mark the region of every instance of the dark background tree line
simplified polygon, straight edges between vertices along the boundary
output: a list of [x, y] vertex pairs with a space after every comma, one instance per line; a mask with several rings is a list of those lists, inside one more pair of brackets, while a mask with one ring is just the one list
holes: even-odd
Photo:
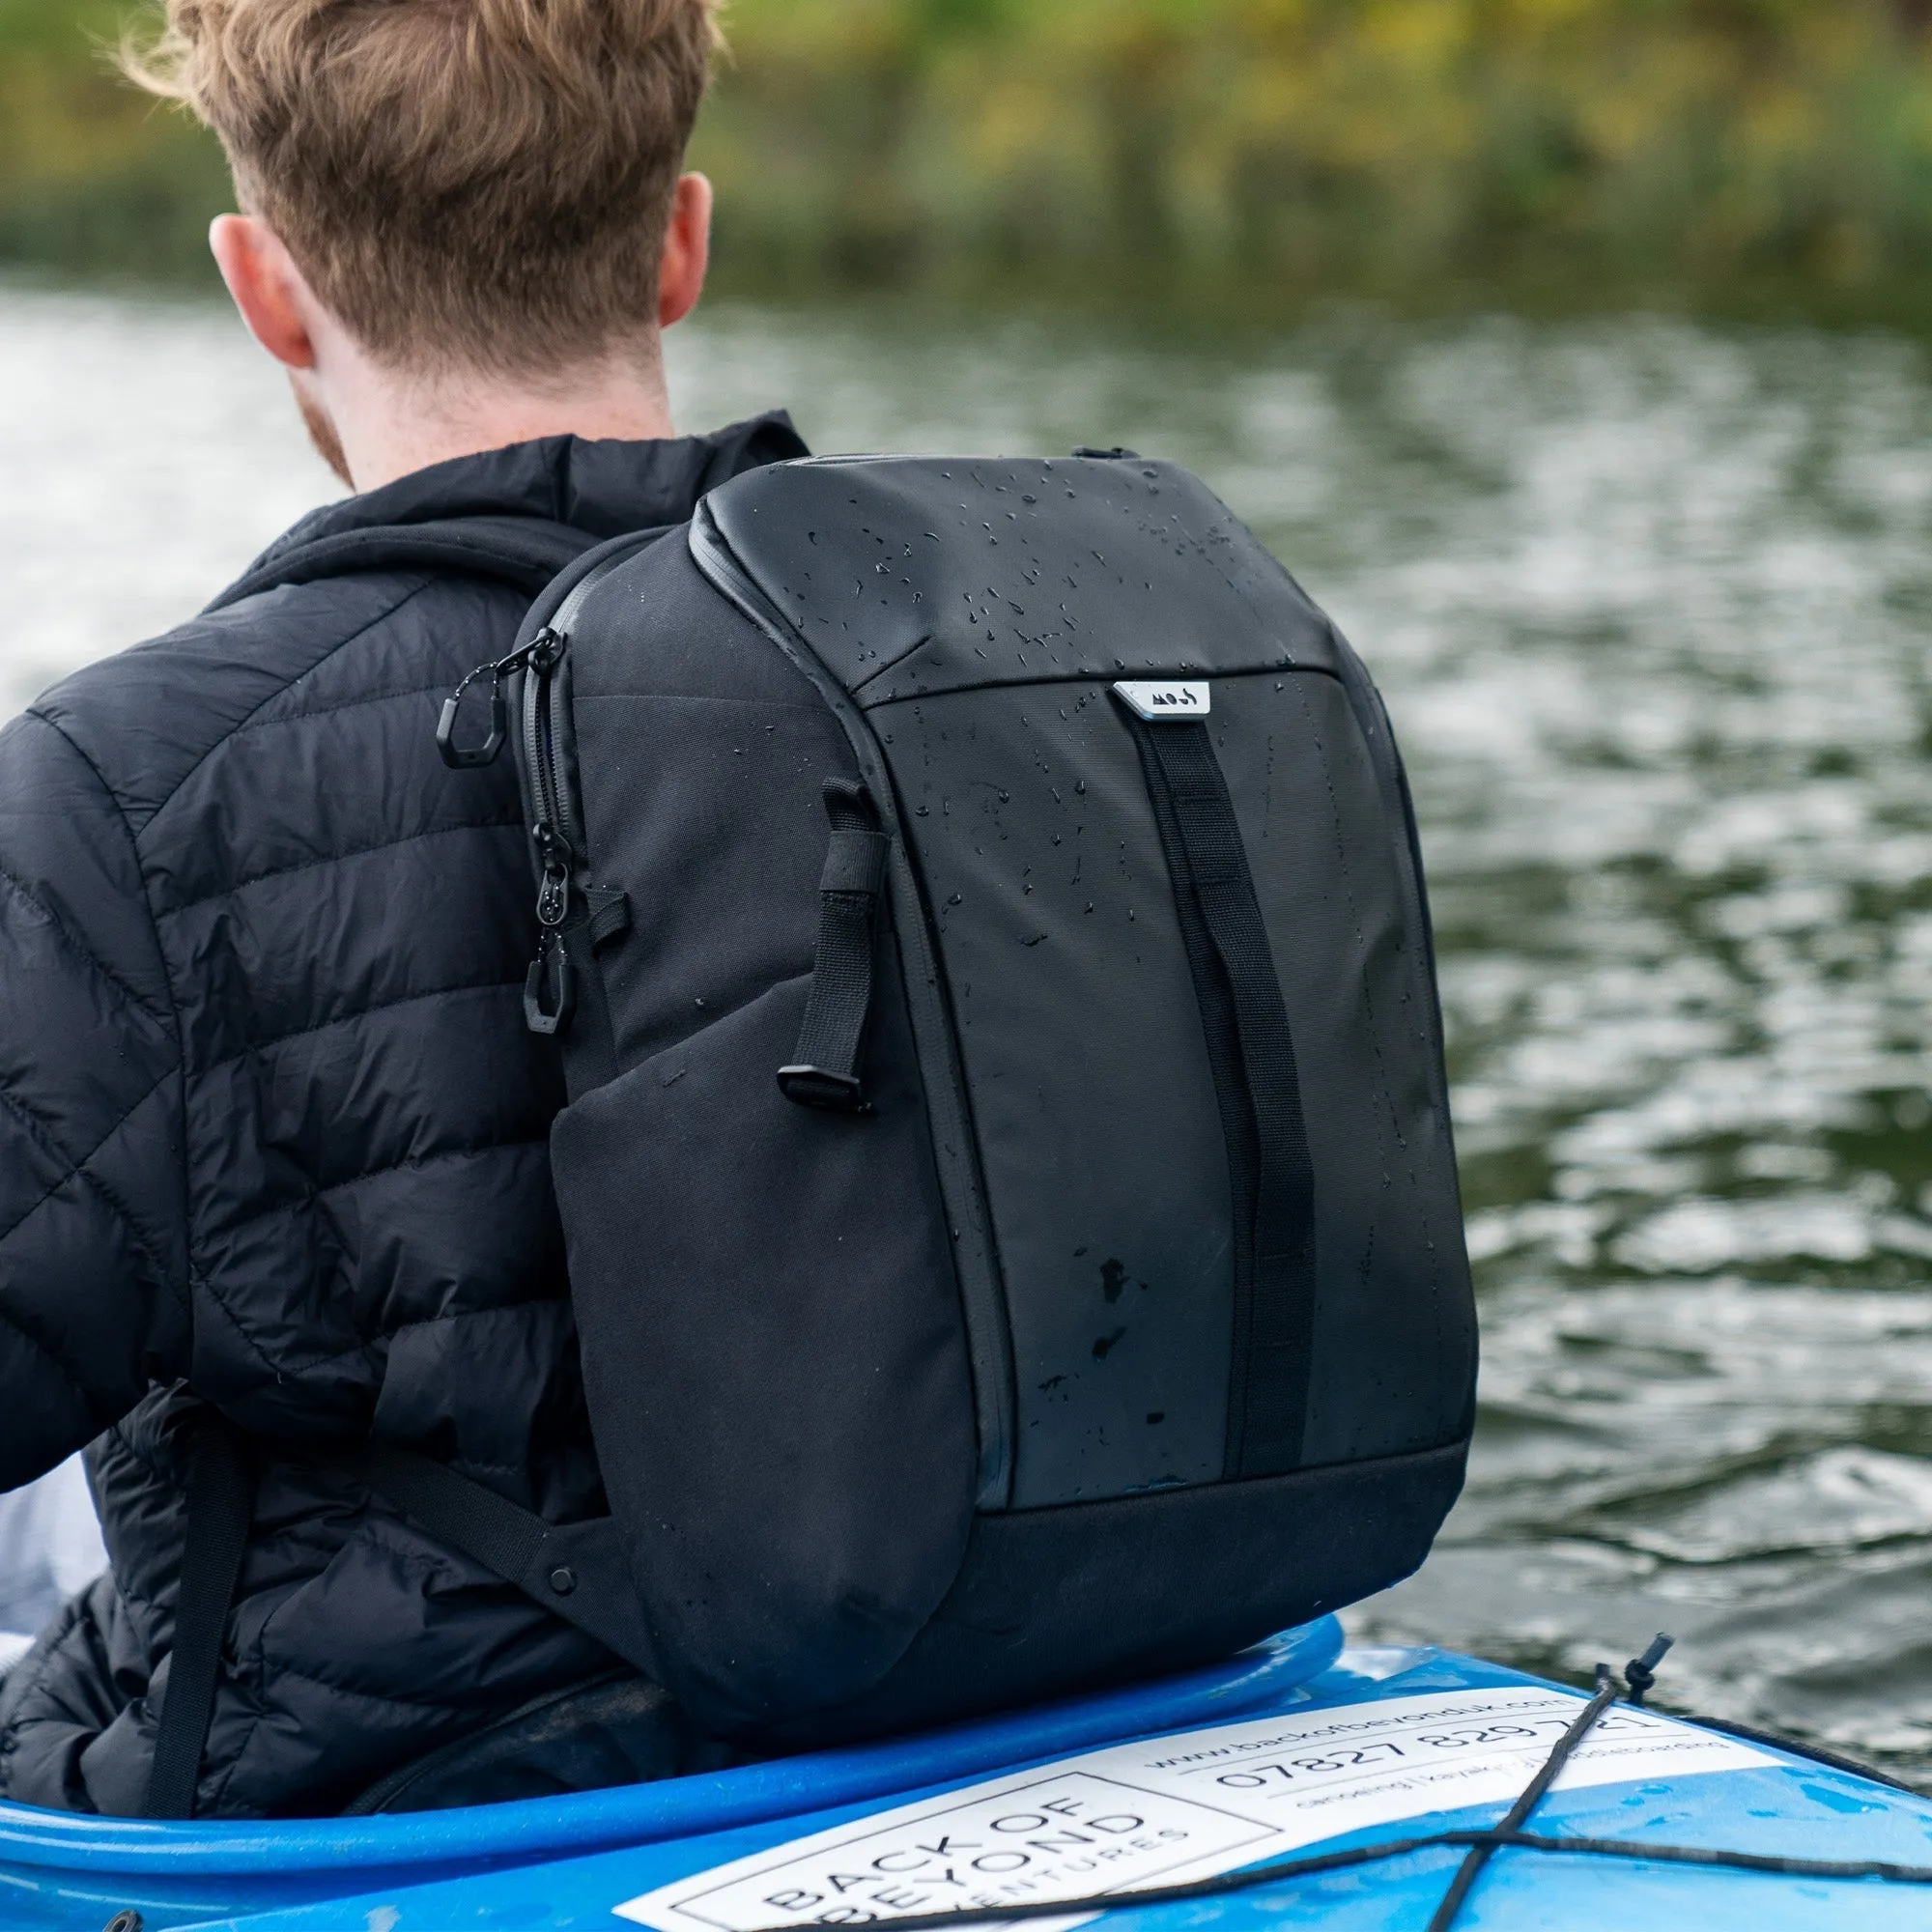
[[[1932, 297], [1932, 0], [735, 0], [728, 18], [733, 52], [706, 112], [696, 153], [722, 188], [721, 277], [737, 291], [922, 288], [958, 298], [1026, 291], [1172, 306], [1270, 311], [1337, 290], [1425, 301], [1461, 290], [1567, 305], [1639, 298], [1891, 308]], [[0, 0], [0, 261], [64, 271], [203, 277], [201, 229], [227, 190], [211, 142], [119, 81], [104, 52], [137, 14], [109, 0]]]

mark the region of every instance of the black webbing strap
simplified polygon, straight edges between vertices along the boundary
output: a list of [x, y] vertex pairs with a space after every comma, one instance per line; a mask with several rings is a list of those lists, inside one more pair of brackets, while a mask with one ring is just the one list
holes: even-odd
[[1236, 1213], [1234, 1350], [1224, 1468], [1231, 1479], [1283, 1473], [1300, 1463], [1310, 1374], [1315, 1274], [1313, 1179], [1290, 1023], [1233, 806], [1205, 720], [1151, 721], [1130, 717], [1172, 883], [1178, 917], [1199, 1002], [1225, 1137]]
[[793, 1064], [779, 1069], [778, 1082], [786, 1097], [802, 1105], [842, 1112], [868, 1113], [859, 1067], [873, 993], [875, 923], [889, 841], [880, 829], [871, 797], [862, 784], [842, 780], [826, 781], [822, 793], [832, 831], [820, 889], [820, 915], [810, 989]]
[[348, 1458], [348, 1465], [396, 1509], [441, 1541], [483, 1566], [653, 1679], [658, 1676], [656, 1651], [634, 1588], [613, 1520], [608, 1517], [572, 1524], [555, 1525], [444, 1464], [410, 1451], [371, 1443]]
[[256, 1478], [245, 1440], [224, 1418], [211, 1409], [204, 1418], [192, 1457], [186, 1497], [186, 1526], [167, 1686], [158, 1719], [145, 1810], [149, 1818], [185, 1820], [193, 1816], [200, 1766], [213, 1709], [225, 1632], [253, 1519]]
[[587, 906], [587, 928], [593, 950], [627, 932], [633, 923], [628, 895], [620, 889], [591, 887], [582, 888], [582, 895]]

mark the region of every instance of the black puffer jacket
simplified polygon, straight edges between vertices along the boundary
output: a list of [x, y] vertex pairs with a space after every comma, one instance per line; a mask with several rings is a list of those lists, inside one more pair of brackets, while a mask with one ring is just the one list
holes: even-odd
[[[558, 1521], [601, 1511], [548, 1170], [547, 1130], [562, 1096], [556, 1067], [522, 1026], [520, 985], [535, 942], [531, 876], [511, 760], [463, 774], [443, 769], [432, 740], [440, 700], [464, 670], [508, 648], [524, 600], [485, 580], [393, 571], [254, 595], [65, 682], [0, 734], [0, 1490], [33, 1478], [84, 1442], [113, 1571], [66, 1609], [0, 1690], [0, 1763], [8, 1795], [30, 1804], [128, 1815], [142, 1810], [171, 1644], [186, 1456], [203, 1401], [261, 1438], [263, 1480], [199, 1792], [202, 1816], [330, 1812], [392, 1767], [611, 1662], [594, 1644], [384, 1508], [328, 1464], [327, 1444], [363, 1434], [433, 1454]], [[504, 512], [566, 522], [596, 537], [686, 519], [702, 489], [802, 447], [781, 416], [703, 439], [642, 445], [554, 439], [440, 466], [307, 518], [281, 544], [358, 527]]]

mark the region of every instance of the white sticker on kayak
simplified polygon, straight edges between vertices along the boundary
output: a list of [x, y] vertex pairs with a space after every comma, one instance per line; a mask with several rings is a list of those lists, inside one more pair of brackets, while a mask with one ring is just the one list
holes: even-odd
[[[767, 1927], [863, 1924], [931, 1912], [1090, 1895], [1210, 1876], [1357, 1830], [1474, 1804], [1508, 1804], [1528, 1781], [1580, 1707], [1577, 1696], [1529, 1686], [1458, 1690], [1296, 1712], [1098, 1750], [859, 1819], [667, 1886], [614, 1908], [621, 1917], [669, 1932], [760, 1932]], [[1777, 1761], [1738, 1742], [1620, 1704], [1605, 1716], [1556, 1781], [1560, 1789], [1762, 1767]]]

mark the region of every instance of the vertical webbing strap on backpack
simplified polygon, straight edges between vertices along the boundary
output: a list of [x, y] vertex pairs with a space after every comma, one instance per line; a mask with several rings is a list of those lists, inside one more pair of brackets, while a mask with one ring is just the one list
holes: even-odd
[[859, 1066], [872, 1000], [874, 932], [889, 840], [881, 831], [870, 795], [860, 782], [833, 779], [824, 782], [823, 797], [832, 831], [820, 887], [820, 915], [811, 983], [794, 1063], [780, 1069], [777, 1080], [786, 1097], [804, 1106], [853, 1113], [867, 1113]]
[[192, 1818], [201, 1762], [213, 1714], [224, 1636], [254, 1513], [255, 1476], [242, 1436], [223, 1418], [211, 1409], [203, 1419], [192, 1458], [186, 1498], [187, 1520], [167, 1687], [159, 1718], [145, 1810], [150, 1819]]
[[1204, 719], [1130, 719], [1171, 878], [1179, 925], [1199, 1002], [1226, 1142], [1235, 1212], [1233, 1356], [1224, 1470], [1230, 1478], [1282, 1473], [1300, 1463], [1311, 1367], [1315, 1262], [1312, 1171], [1291, 1029], [1264, 921], [1229, 792]]

